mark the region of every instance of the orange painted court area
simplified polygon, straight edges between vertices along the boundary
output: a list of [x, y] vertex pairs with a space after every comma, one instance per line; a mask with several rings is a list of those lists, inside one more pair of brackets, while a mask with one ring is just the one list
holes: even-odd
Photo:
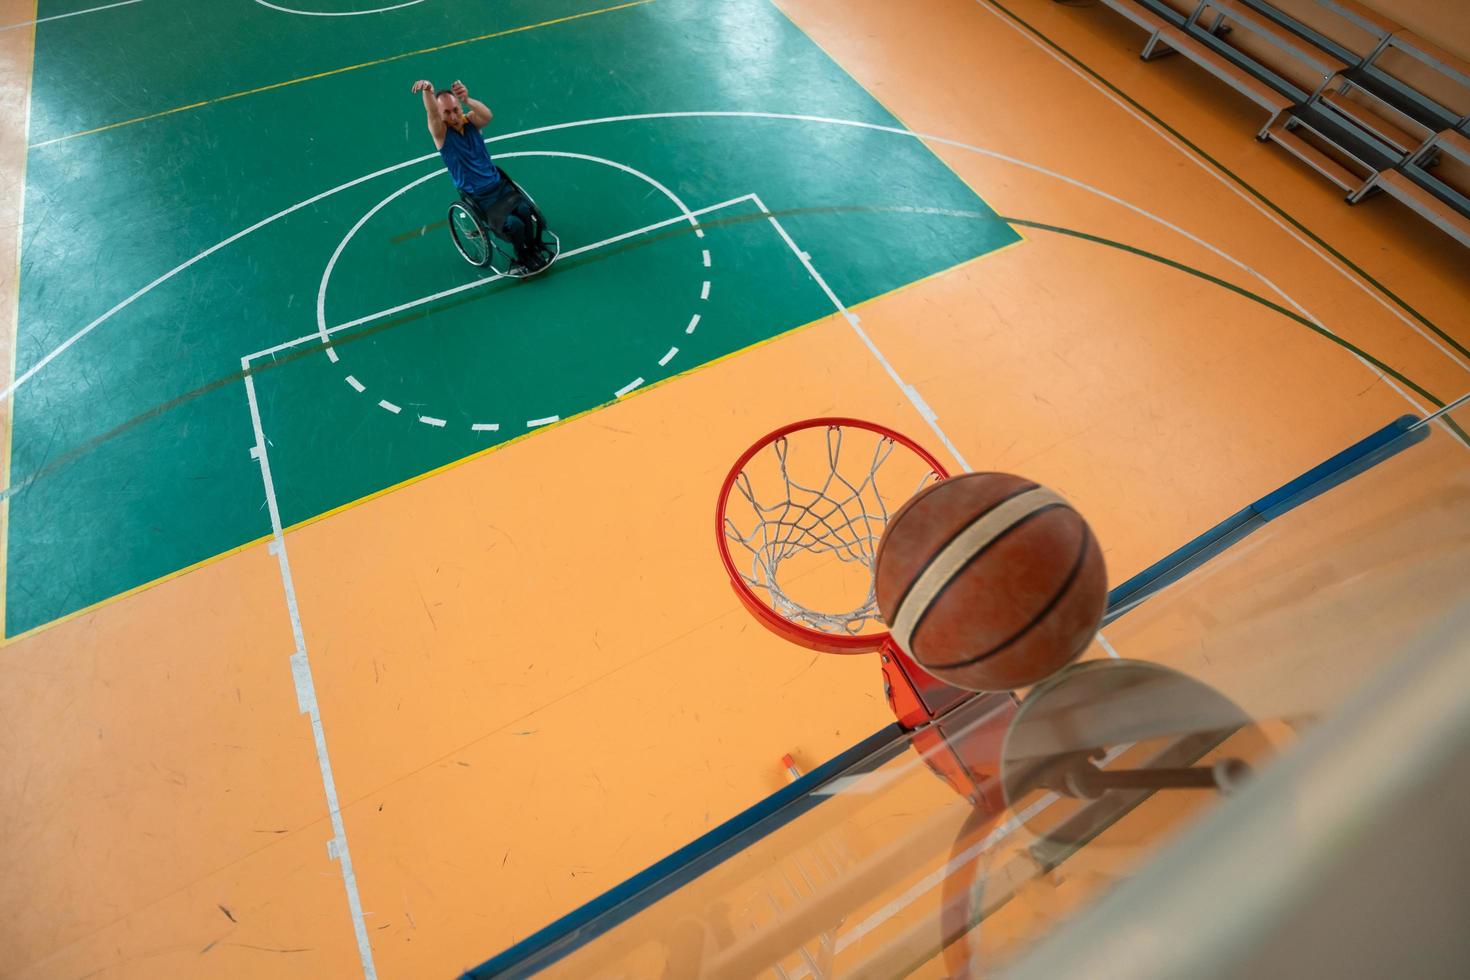
[[[830, 414], [871, 419], [918, 439], [952, 468], [1021, 473], [1062, 493], [1092, 524], [1114, 584], [1399, 415], [1433, 410], [1421, 395], [1279, 310], [1288, 310], [1387, 364], [1445, 402], [1470, 390], [1470, 252], [1386, 196], [1348, 207], [1336, 189], [1276, 147], [1252, 140], [1261, 112], [1183, 58], [1139, 61], [1140, 31], [1102, 4], [972, 0], [780, 0], [775, 8], [1017, 232], [1021, 239], [808, 323], [545, 428], [282, 528], [292, 590], [287, 603], [279, 544], [272, 534], [7, 640], [0, 663], [0, 977], [341, 977], [362, 973], [364, 931], [377, 977], [447, 977], [526, 937], [787, 784], [784, 753], [807, 771], [891, 721], [875, 658], [812, 655], [766, 632], [742, 609], [719, 564], [711, 531], [715, 495], [730, 464], [757, 436], [793, 420]], [[98, 95], [32, 88], [32, 58], [46, 22], [0, 32], [0, 319], [14, 338], [21, 280], [57, 257], [16, 252], [28, 226], [51, 219], [24, 189], [50, 157], [27, 147], [30, 106]], [[423, 126], [399, 88], [458, 59], [489, 88], [498, 40], [399, 62], [382, 127]], [[515, 35], [550, 60], [571, 31], [620, 30], [618, 18], [720, 17], [720, 5], [654, 0], [645, 6]], [[997, 922], [990, 942], [1044, 933], [1088, 877], [1080, 870], [1067, 887]], [[154, 121], [73, 141], [96, 149], [95, 165], [128, 167], [120, 132], [145, 141]], [[813, 122], [792, 128], [793, 171], [822, 182]], [[397, 54], [385, 14], [345, 18], [336, 31], [383, 30], [380, 56]], [[47, 17], [51, 4], [3, 0], [0, 25]], [[748, 50], [745, 72], [782, 72], [781, 51]], [[700, 92], [671, 93], [660, 112], [703, 108]], [[239, 456], [250, 446], [244, 395], [236, 382]], [[182, 259], [140, 231], [135, 250], [158, 248], [160, 271]], [[800, 90], [783, 105], [746, 105], [754, 112], [802, 113]], [[508, 27], [476, 9], [474, 35]], [[277, 116], [260, 125], [311, 129], [312, 120]], [[101, 328], [86, 341], [99, 353], [114, 335]], [[307, 105], [325, 79], [292, 89]], [[317, 710], [303, 715], [303, 670]], [[1146, 834], [1152, 816], [1115, 829]], [[147, 59], [146, 38], [119, 35]], [[230, 43], [270, 46], [266, 33]]]

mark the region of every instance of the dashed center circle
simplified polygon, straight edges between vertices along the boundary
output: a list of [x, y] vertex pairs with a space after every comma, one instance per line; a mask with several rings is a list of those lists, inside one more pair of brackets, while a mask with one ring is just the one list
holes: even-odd
[[[350, 229], [336, 247], [322, 275], [317, 297], [317, 323], [319, 336], [325, 344], [334, 333], [450, 295], [489, 284], [505, 277], [494, 275], [331, 327], [326, 326], [325, 300], [335, 265], [347, 246], [366, 223], [387, 205], [414, 188], [447, 172], [439, 169], [419, 177], [394, 191], [368, 210]], [[610, 167], [639, 178], [669, 199], [679, 209], [680, 215], [665, 224], [674, 224], [687, 221], [699, 239], [706, 237], [697, 217], [674, 192], [651, 176], [619, 162], [590, 155], [558, 151], [519, 151], [495, 155], [498, 160], [525, 157], [550, 157], [580, 160]], [[403, 412], [402, 403], [410, 401], [399, 392], [385, 392], [393, 397], [387, 398], [351, 373], [346, 373], [343, 381], [356, 392], [376, 402], [378, 408], [395, 415]], [[499, 432], [503, 427], [533, 429], [560, 421], [561, 414], [548, 414], [540, 417], [521, 420], [502, 419], [471, 421], [468, 428], [474, 432]], [[644, 384], [646, 379], [639, 375], [609, 393], [615, 398], [623, 398]], [[442, 429], [449, 427], [448, 419], [434, 415], [413, 413], [422, 425]], [[702, 314], [696, 310], [682, 330], [685, 336], [693, 335], [700, 325]], [[674, 343], [657, 361], [658, 368], [664, 368], [678, 355], [680, 348]], [[602, 242], [562, 251], [562, 257], [570, 257], [609, 244]], [[712, 289], [707, 270], [700, 288], [699, 303], [707, 302]], [[702, 248], [701, 259], [704, 270], [712, 269], [712, 257], [708, 248]], [[325, 356], [334, 364], [339, 364], [339, 354], [329, 345], [324, 348]]]

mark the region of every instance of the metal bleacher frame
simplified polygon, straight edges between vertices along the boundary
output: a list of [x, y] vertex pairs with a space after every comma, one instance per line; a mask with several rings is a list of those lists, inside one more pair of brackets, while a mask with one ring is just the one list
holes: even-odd
[[[1470, 196], [1433, 172], [1443, 159], [1470, 166], [1470, 113], [1461, 113], [1395, 76], [1381, 64], [1386, 51], [1400, 52], [1464, 91], [1470, 107], [1470, 66], [1354, 0], [1313, 0], [1320, 9], [1371, 38], [1371, 46], [1358, 52], [1265, 0], [1101, 0], [1149, 34], [1140, 55], [1146, 61], [1172, 52], [1182, 55], [1270, 113], [1256, 139], [1277, 144], [1343, 190], [1350, 205], [1376, 191], [1388, 194], [1464, 245], [1470, 248]], [[1271, 64], [1225, 38], [1237, 29], [1264, 43], [1272, 55]]]

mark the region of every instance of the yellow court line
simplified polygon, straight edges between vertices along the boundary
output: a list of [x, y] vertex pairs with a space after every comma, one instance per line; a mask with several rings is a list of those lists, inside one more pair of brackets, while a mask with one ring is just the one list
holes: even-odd
[[52, 620], [40, 624], [15, 635], [0, 637], [0, 650], [5, 648], [129, 598], [192, 572], [234, 556], [255, 546], [269, 542], [274, 534], [266, 534], [223, 552], [213, 555], [149, 581], [143, 583]]
[[[383, 496], [512, 446], [528, 438], [569, 423], [713, 367], [831, 320], [845, 324], [840, 311], [835, 309], [811, 320], [706, 362], [641, 387], [614, 401], [597, 405], [547, 425], [532, 429], [504, 442], [483, 449], [354, 500], [284, 528], [282, 534], [290, 533], [357, 507]], [[856, 310], [942, 276], [953, 273], [969, 265], [1024, 243], [1016, 241], [894, 288], [847, 307], [848, 311]]]
[[440, 466], [301, 521], [283, 529], [283, 534], [295, 531], [368, 503], [381, 497], [507, 448], [536, 435], [565, 425], [683, 378], [807, 329], [838, 314], [834, 311], [715, 359], [641, 387], [614, 401], [597, 405], [549, 424], [532, 429], [515, 437]]
[[477, 36], [301, 77], [178, 107], [39, 142], [28, 147], [35, 149], [94, 134], [195, 109], [305, 82], [490, 39], [498, 38], [648, 4], [655, 0], [633, 0], [625, 3], [566, 16], [532, 24]]
[[[26, 178], [28, 152], [21, 150], [16, 182], [16, 200], [15, 273], [12, 279], [13, 293], [7, 319], [0, 321], [0, 342], [9, 346], [5, 378], [8, 386], [13, 383], [16, 373], [19, 326], [19, 306]], [[4, 635], [8, 573], [9, 495], [0, 504], [0, 638]], [[33, 23], [27, 33], [29, 37], [29, 51], [25, 58], [26, 78], [18, 93], [23, 109], [19, 146], [24, 147], [28, 141], [30, 121], [30, 101], [35, 59], [35, 27]], [[6, 487], [11, 485], [13, 446], [14, 399], [10, 399], [0, 410], [0, 426], [4, 427], [3, 446], [3, 469]], [[33, 22], [39, 15], [39, 0], [32, 4]]]
[[[615, 401], [594, 406], [553, 423], [530, 430], [506, 441], [472, 453], [283, 528], [282, 535], [289, 534], [371, 502], [379, 498], [508, 448], [526, 439], [562, 426], [781, 340], [831, 320], [845, 324], [838, 311], [834, 310], [794, 327], [678, 373], [643, 386]], [[194, 571], [236, 555], [250, 548], [271, 541], [274, 534], [266, 534], [228, 550], [55, 619], [31, 628], [20, 634], [0, 638], [0, 649], [64, 624]], [[856, 310], [942, 276], [954, 273], [972, 264], [1022, 244], [1017, 241], [961, 262], [847, 307], [849, 311]]]

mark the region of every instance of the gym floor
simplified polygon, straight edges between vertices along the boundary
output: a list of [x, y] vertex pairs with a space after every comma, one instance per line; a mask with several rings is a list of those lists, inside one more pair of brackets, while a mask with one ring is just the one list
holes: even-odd
[[[5, 340], [4, 643], [0, 664], [0, 976], [441, 976], [475, 963], [601, 892], [781, 786], [783, 752], [812, 767], [889, 721], [875, 663], [809, 655], [763, 633], [736, 602], [709, 540], [714, 497], [728, 464], [762, 432], [813, 414], [859, 415], [906, 431], [958, 468], [1018, 471], [1063, 492], [1094, 524], [1115, 583], [1396, 415], [1424, 412], [1470, 390], [1470, 281], [1462, 248], [1387, 198], [1348, 208], [1331, 186], [1253, 135], [1259, 112], [1180, 59], [1139, 62], [1140, 32], [1106, 9], [1032, 0], [637, 0], [505, 0], [493, 5], [374, 1], [0, 0], [0, 211]], [[410, 84], [464, 81], [494, 112], [490, 149], [538, 201], [568, 251], [551, 271], [527, 282], [487, 281], [455, 255], [443, 218], [453, 197]]]

